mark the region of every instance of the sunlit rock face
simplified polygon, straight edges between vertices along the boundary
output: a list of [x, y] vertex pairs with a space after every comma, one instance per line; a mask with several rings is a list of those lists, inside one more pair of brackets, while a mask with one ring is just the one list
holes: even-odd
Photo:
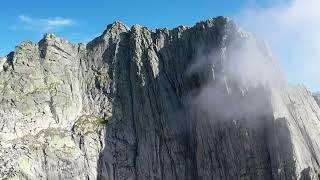
[[317, 103], [318, 99], [303, 87], [293, 87], [283, 80], [267, 46], [252, 35], [241, 30], [229, 19], [221, 17], [197, 23], [194, 27], [178, 27], [171, 30], [159, 29], [152, 31], [138, 25], [129, 28], [118, 22], [109, 25], [103, 34], [86, 45], [82, 44], [76, 45], [50, 34], [46, 35], [37, 45], [27, 41], [16, 48], [14, 52], [0, 59], [0, 175], [3, 179], [103, 179], [107, 180], [144, 179], [164, 180], [247, 179], [315, 179], [319, 178], [320, 134], [320, 110]]

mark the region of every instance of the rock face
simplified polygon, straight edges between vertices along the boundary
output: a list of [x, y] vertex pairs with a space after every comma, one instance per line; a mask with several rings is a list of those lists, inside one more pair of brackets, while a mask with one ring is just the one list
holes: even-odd
[[[74, 45], [53, 35], [47, 35], [37, 44], [26, 42], [19, 46], [11, 53], [0, 60], [0, 176], [4, 179], [103, 179], [107, 180], [142, 179], [164, 180], [247, 179], [320, 179], [320, 157], [320, 109], [313, 95], [303, 87], [294, 87], [282, 81], [275, 83], [257, 83], [253, 85], [251, 81], [238, 81], [228, 69], [230, 67], [240, 67], [243, 58], [227, 58], [233, 55], [232, 49], [250, 41], [262, 56], [263, 60], [277, 71], [270, 53], [264, 43], [256, 39], [251, 35], [240, 30], [227, 18], [220, 17], [198, 23], [192, 28], [181, 26], [171, 30], [161, 29], [154, 31], [135, 25], [130, 29], [118, 22], [109, 25], [102, 35], [87, 44]], [[249, 78], [256, 74], [250, 74], [250, 69], [257, 69], [256, 65], [246, 70], [240, 71], [238, 75], [247, 74]]]

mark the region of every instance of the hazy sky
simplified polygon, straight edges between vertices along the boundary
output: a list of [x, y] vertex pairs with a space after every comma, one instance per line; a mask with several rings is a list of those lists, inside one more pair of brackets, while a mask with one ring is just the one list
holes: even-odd
[[44, 33], [48, 32], [67, 39], [75, 43], [88, 41], [99, 35], [106, 27], [106, 25], [115, 21], [121, 21], [130, 26], [134, 24], [140, 24], [148, 27], [152, 29], [159, 27], [167, 27], [171, 28], [180, 25], [186, 25], [190, 26], [198, 21], [221, 15], [231, 17], [246, 30], [255, 32], [260, 36], [267, 40], [273, 50], [275, 56], [280, 62], [283, 71], [288, 80], [293, 83], [300, 83], [304, 84], [313, 91], [320, 90], [320, 57], [320, 23], [318, 23], [320, 15], [320, 0], [238, 0], [234, 1], [212, 0], [196, 0], [192, 1], [184, 0], [125, 0], [110, 1], [104, 0], [97, 0], [93, 1], [81, 0], [57, 0], [53, 1], [45, 0], [40, 1], [36, 0], [20, 1], [9, 1], [5, 0], [0, 2], [1, 11], [0, 12], [0, 56], [6, 55], [24, 40], [30, 40], [34, 42], [38, 42]]

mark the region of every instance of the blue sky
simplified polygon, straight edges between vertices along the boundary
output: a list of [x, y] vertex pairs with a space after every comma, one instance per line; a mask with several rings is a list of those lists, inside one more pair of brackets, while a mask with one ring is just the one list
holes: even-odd
[[[131, 1], [127, 0], [109, 1], [98, 0], [94, 1], [80, 0], [57, 0], [53, 1], [45, 0], [39, 1], [35, 0], [23, 1], [10, 0], [12, 1], [1, 1], [0, 22], [0, 56], [3, 56], [13, 50], [15, 46], [26, 40], [30, 40], [37, 43], [46, 32], [55, 34], [76, 43], [89, 41], [103, 32], [107, 25], [115, 21], [121, 21], [130, 26], [134, 24], [139, 24], [150, 28], [167, 27], [171, 28], [180, 25], [186, 25], [190, 26], [198, 21], [221, 15], [232, 17], [239, 20], [239, 15], [243, 13], [246, 9], [263, 10], [267, 9], [276, 3], [280, 6], [286, 0], [239, 0], [233, 1], [211, 0], [196, 0], [192, 1], [184, 0], [139, 0]], [[313, 90], [320, 89], [317, 83], [313, 82], [308, 82], [299, 77], [295, 77], [294, 68], [299, 65], [288, 60], [295, 54], [290, 53], [285, 46], [278, 49], [284, 49], [283, 51], [277, 52], [284, 70], [284, 74], [288, 77], [289, 81], [295, 83], [303, 83]], [[251, 23], [243, 23], [247, 30], [253, 30], [258, 29]]]
[[[195, 1], [177, 0], [141, 0], [133, 1], [127, 0], [111, 1], [95, 0], [97, 1], [77, 0], [58, 0], [52, 1], [46, 0], [38, 1], [34, 0], [18, 2], [15, 0], [9, 1], [1, 1], [2, 10], [0, 12], [0, 40], [1, 44], [0, 49], [0, 55], [4, 55], [10, 51], [18, 44], [25, 40], [31, 40], [37, 42], [45, 32], [50, 32], [68, 39], [74, 42], [86, 41], [102, 32], [106, 26], [114, 21], [121, 21], [130, 26], [134, 24], [139, 24], [150, 28], [165, 27], [174, 27], [178, 25], [192, 25], [198, 21], [203, 20], [220, 15], [231, 16], [238, 13], [243, 8], [252, 3], [252, 1], [234, 1], [228, 4], [224, 1], [212, 0], [199, 0]], [[55, 21], [70, 20], [63, 23], [50, 26], [47, 21]]]

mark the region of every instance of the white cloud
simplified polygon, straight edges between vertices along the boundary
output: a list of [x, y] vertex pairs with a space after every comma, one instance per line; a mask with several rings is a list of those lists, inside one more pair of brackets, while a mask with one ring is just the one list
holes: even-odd
[[254, 31], [263, 38], [268, 40], [273, 50], [281, 59], [285, 73], [291, 82], [296, 82], [305, 84], [313, 90], [320, 88], [320, 20], [320, 0], [291, 0], [284, 3], [283, 2], [273, 3], [272, 7], [264, 8], [249, 8], [243, 11], [239, 19], [240, 24], [245, 27], [250, 31]]
[[187, 100], [193, 106], [192, 108], [198, 109], [202, 112], [206, 112], [211, 119], [228, 120], [239, 120], [244, 118], [248, 120], [262, 119], [260, 117], [268, 116], [271, 111], [271, 106], [269, 96], [271, 91], [280, 89], [285, 84], [277, 66], [271, 58], [268, 50], [261, 41], [255, 39], [251, 34], [247, 34], [240, 31], [243, 36], [235, 38], [232, 36], [226, 36], [225, 43], [225, 47], [211, 50], [208, 55], [208, 51], [198, 50], [198, 56], [195, 61], [196, 63], [192, 65], [188, 71], [188, 75], [196, 77], [204, 73], [206, 75], [213, 73], [210, 79], [202, 81], [202, 86], [189, 96]]
[[19, 18], [20, 20], [27, 23], [31, 23], [32, 21], [33, 20], [29, 17], [24, 15], [20, 15]]
[[48, 19], [47, 22], [48, 26], [68, 26], [73, 24], [73, 21], [69, 19], [56, 18], [54, 19]]
[[62, 28], [71, 26], [75, 24], [75, 23], [72, 19], [68, 19], [59, 17], [49, 18], [35, 18], [25, 15], [19, 15], [18, 17], [20, 26], [22, 26], [22, 28], [35, 31], [38, 31], [42, 33], [50, 31], [56, 31]]

